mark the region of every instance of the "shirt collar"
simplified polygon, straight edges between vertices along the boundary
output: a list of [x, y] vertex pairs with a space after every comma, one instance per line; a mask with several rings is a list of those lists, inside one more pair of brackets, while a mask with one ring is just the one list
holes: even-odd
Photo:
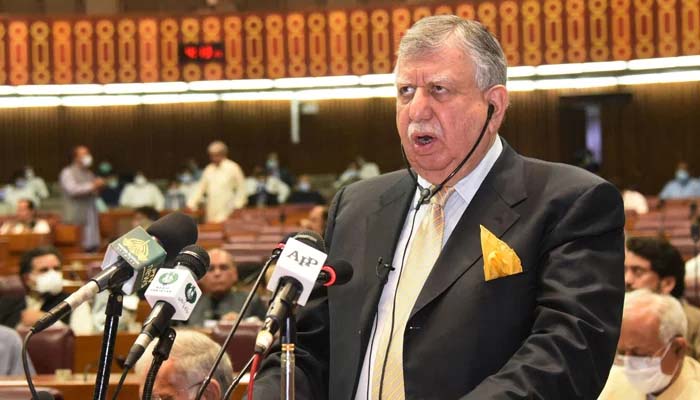
[[[455, 190], [464, 201], [469, 201], [473, 196], [475, 189], [479, 187], [499, 157], [503, 149], [503, 145], [499, 134], [496, 139], [484, 157], [476, 167], [476, 168], [455, 184]], [[429, 181], [418, 175], [417, 179], [420, 186], [428, 188], [432, 185]], [[420, 189], [416, 191], [420, 194]]]

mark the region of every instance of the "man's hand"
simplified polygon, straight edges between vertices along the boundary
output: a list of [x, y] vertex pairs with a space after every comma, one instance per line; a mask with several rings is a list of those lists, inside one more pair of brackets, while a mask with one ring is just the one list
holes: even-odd
[[34, 310], [24, 309], [21, 314], [21, 324], [30, 327], [34, 325], [39, 319], [43, 317], [46, 313], [40, 310]]
[[221, 321], [236, 321], [234, 320], [238, 317], [238, 313], [234, 312], [230, 312], [226, 314], [225, 314], [221, 317]]
[[98, 177], [93, 180], [93, 186], [95, 191], [97, 191], [104, 187], [105, 186], [105, 182], [104, 179]]

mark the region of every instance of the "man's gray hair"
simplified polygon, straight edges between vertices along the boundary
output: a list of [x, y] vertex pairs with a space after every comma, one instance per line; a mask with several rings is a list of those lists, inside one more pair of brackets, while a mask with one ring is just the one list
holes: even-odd
[[[172, 363], [174, 376], [181, 381], [180, 387], [184, 388], [201, 383], [208, 373], [216, 358], [221, 346], [204, 334], [193, 330], [182, 329], [176, 331], [176, 339], [172, 347], [169, 357]], [[213, 376], [221, 386], [222, 394], [233, 381], [233, 371], [230, 359], [226, 353]], [[136, 371], [141, 376], [145, 376], [145, 372], [152, 362], [152, 352], [157, 340], [150, 344], [144, 355], [136, 364]]]
[[475, 80], [478, 88], [483, 91], [495, 85], [505, 85], [507, 80], [507, 65], [503, 51], [499, 43], [493, 35], [480, 23], [472, 20], [465, 20], [452, 14], [426, 17], [416, 22], [405, 34], [401, 40], [397, 54], [398, 59], [408, 59], [428, 56], [444, 47], [449, 38], [453, 36], [459, 45], [473, 61], [476, 67]]
[[228, 153], [228, 146], [222, 141], [218, 141], [218, 140], [209, 144], [208, 148], [208, 152], [210, 153], [227, 155]]
[[641, 309], [645, 312], [655, 315], [660, 320], [659, 334], [659, 338], [662, 342], [666, 343], [676, 336], [686, 336], [687, 332], [687, 319], [683, 309], [679, 301], [673, 297], [669, 295], [653, 293], [647, 289], [638, 289], [625, 295], [623, 318], [628, 311]]

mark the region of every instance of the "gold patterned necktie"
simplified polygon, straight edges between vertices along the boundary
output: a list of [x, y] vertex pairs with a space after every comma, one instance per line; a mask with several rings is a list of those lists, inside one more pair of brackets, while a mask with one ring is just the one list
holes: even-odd
[[[404, 332], [412, 309], [423, 286], [441, 251], [444, 231], [444, 207], [449, 197], [454, 192], [454, 187], [445, 187], [431, 198], [429, 211], [424, 215], [412, 241], [400, 279], [396, 293], [394, 314], [393, 331], [391, 316], [384, 316], [382, 323], [378, 326], [377, 331], [379, 338], [377, 350], [372, 370], [372, 400], [392, 400], [405, 398], [403, 369], [403, 348]], [[380, 397], [380, 385], [382, 393]]]

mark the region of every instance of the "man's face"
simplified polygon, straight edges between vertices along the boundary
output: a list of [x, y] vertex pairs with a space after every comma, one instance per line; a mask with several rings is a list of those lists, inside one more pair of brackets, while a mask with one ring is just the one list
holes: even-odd
[[648, 289], [657, 293], [669, 294], [675, 286], [675, 280], [671, 277], [660, 279], [659, 275], [653, 270], [650, 261], [629, 250], [626, 249], [624, 263], [626, 291], [630, 291], [638, 289]]
[[[189, 384], [182, 376], [177, 376], [173, 362], [169, 359], [163, 363], [155, 380], [152, 393], [152, 399], [157, 400], [188, 400], [194, 398], [198, 387], [197, 383], [193, 384]], [[145, 382], [145, 374], [142, 378], [142, 382]], [[141, 396], [143, 388], [141, 386]], [[205, 399], [208, 397], [205, 395]]]
[[310, 211], [308, 216], [309, 224], [308, 228], [313, 231], [323, 235], [325, 230], [324, 207], [320, 206], [316, 206]]
[[28, 202], [22, 200], [17, 203], [17, 208], [16, 213], [18, 220], [23, 222], [27, 222], [31, 221], [33, 216], [33, 212], [30, 207]]
[[[620, 337], [617, 351], [618, 355], [624, 355], [645, 357], [664, 356], [662, 360], [661, 367], [664, 373], [669, 375], [673, 373], [677, 364], [679, 361], [678, 346], [683, 346], [682, 342], [675, 339], [671, 349], [665, 354], [664, 353], [668, 344], [663, 342], [659, 337], [659, 330], [660, 322], [658, 317], [643, 307], [639, 307], [635, 309], [627, 310], [622, 322]], [[683, 354], [679, 354], [681, 359]]]
[[36, 279], [42, 274], [52, 270], [58, 272], [62, 271], [61, 263], [58, 257], [53, 254], [47, 254], [42, 256], [36, 257], [31, 262], [32, 267], [30, 273], [25, 275], [25, 282], [28, 287], [34, 289], [36, 286]]
[[217, 151], [210, 151], [209, 154], [210, 161], [216, 165], [219, 165], [225, 158], [226, 157], [224, 153]]
[[238, 274], [236, 269], [230, 256], [221, 252], [210, 252], [210, 265], [208, 271], [202, 279], [201, 284], [203, 292], [212, 295], [222, 295], [230, 291], [238, 279]]
[[[482, 93], [476, 85], [475, 78], [475, 65], [462, 49], [453, 44], [453, 39], [448, 39], [442, 49], [423, 57], [404, 59], [399, 59], [396, 71], [397, 93], [397, 103], [396, 123], [403, 148], [412, 167], [423, 177], [434, 184], [441, 182], [463, 159], [475, 143], [486, 120], [488, 107], [487, 92]], [[464, 176], [476, 166], [488, 150], [497, 129], [489, 129], [472, 157], [452, 182]]]

